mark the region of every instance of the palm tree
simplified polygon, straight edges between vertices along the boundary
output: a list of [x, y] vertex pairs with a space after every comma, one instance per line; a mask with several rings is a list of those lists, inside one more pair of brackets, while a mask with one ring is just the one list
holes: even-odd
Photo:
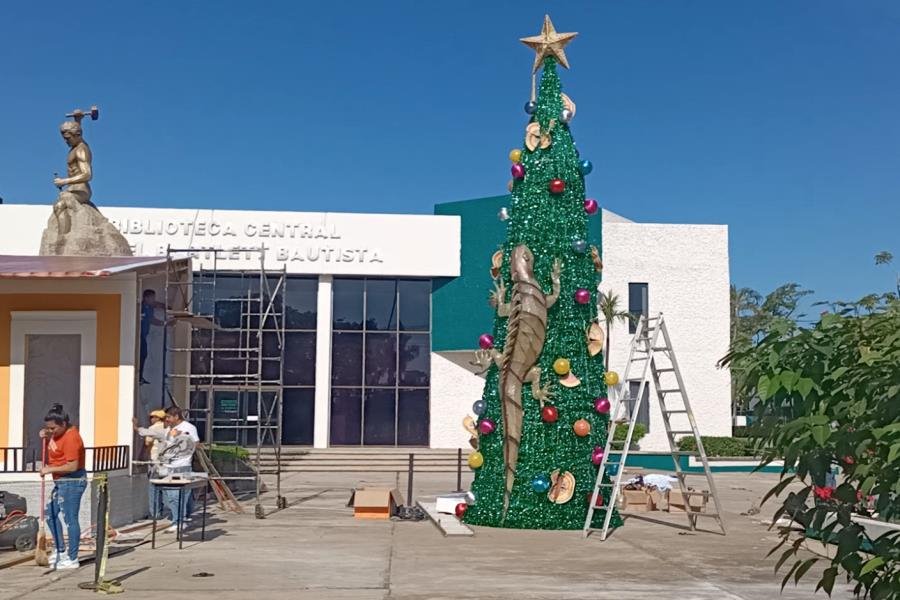
[[628, 312], [619, 309], [619, 296], [611, 291], [607, 293], [600, 292], [598, 308], [599, 312], [604, 318], [606, 325], [605, 356], [605, 370], [609, 370], [610, 344], [610, 330], [617, 320], [626, 324], [631, 322], [633, 316]]

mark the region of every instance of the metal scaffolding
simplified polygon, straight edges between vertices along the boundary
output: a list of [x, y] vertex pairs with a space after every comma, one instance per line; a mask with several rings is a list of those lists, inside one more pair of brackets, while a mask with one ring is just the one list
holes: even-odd
[[[167, 248], [166, 288], [167, 323], [173, 323], [172, 334], [166, 336], [164, 401], [187, 409], [194, 420], [203, 421], [206, 444], [253, 446], [252, 457], [255, 472], [253, 476], [220, 474], [210, 467], [210, 478], [221, 481], [255, 480], [255, 517], [264, 518], [267, 514], [260, 497], [264, 490], [263, 475], [274, 478], [277, 511], [287, 505], [281, 491], [283, 372], [285, 340], [285, 289], [287, 281], [285, 268], [270, 272], [265, 268], [266, 248], [221, 249], [205, 248]], [[224, 255], [258, 259], [259, 270], [232, 270], [219, 268]], [[217, 410], [217, 396], [231, 391], [237, 418], [225, 418]], [[231, 297], [221, 289], [238, 277], [245, 291]], [[192, 271], [177, 260], [186, 256], [193, 256], [199, 266]], [[263, 466], [263, 446], [271, 449]]]

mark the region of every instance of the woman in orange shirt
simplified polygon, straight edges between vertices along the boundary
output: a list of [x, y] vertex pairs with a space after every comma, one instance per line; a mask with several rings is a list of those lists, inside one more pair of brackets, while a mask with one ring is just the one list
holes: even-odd
[[[55, 543], [56, 550], [50, 557], [50, 565], [55, 564], [57, 569], [75, 569], [79, 568], [78, 555], [81, 532], [79, 517], [81, 500], [86, 488], [85, 451], [82, 439], [76, 428], [70, 424], [68, 416], [61, 404], [54, 404], [45, 418], [45, 425], [39, 435], [47, 440], [47, 462], [40, 470], [41, 476], [52, 474], [54, 481], [54, 488], [47, 509], [47, 524]], [[68, 552], [64, 546], [63, 526], [60, 520], [60, 512], [65, 522], [68, 541]]]

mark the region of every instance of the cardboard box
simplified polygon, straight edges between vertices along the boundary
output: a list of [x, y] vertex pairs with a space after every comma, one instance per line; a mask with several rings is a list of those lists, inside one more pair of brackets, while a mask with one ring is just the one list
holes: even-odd
[[403, 502], [399, 492], [396, 488], [373, 488], [355, 489], [347, 505], [354, 507], [354, 517], [362, 519], [388, 519], [396, 513], [397, 509]]
[[698, 492], [689, 490], [688, 503], [685, 502], [685, 498], [680, 489], [669, 490], [667, 504], [668, 502], [667, 510], [670, 512], [686, 512], [688, 504], [692, 512], [705, 512], [709, 496], [707, 491]]
[[633, 490], [623, 489], [621, 495], [622, 502], [621, 509], [625, 511], [636, 512], [648, 512], [657, 509], [650, 494], [645, 489], [637, 490]]

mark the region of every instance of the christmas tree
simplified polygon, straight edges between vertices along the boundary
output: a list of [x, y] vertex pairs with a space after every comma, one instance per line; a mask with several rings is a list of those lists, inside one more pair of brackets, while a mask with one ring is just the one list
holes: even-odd
[[[512, 174], [510, 207], [498, 215], [507, 222], [507, 238], [492, 260], [495, 288], [490, 301], [497, 310], [492, 334], [482, 334], [476, 362], [487, 370], [483, 398], [472, 407], [478, 419], [471, 430], [479, 448], [468, 457], [476, 475], [472, 487], [475, 502], [465, 510], [464, 521], [469, 524], [531, 529], [579, 529], [583, 528], [607, 434], [609, 404], [603, 363], [601, 326], [597, 319], [597, 282], [602, 267], [598, 248], [587, 246], [588, 220], [601, 218], [596, 200], [586, 198], [584, 178], [593, 167], [579, 156], [569, 128], [576, 111], [575, 104], [562, 93], [556, 65], [568, 66], [563, 47], [577, 34], [556, 32], [548, 16], [540, 35], [521, 40], [537, 51], [533, 72], [543, 69], [538, 93], [525, 107], [531, 118], [526, 128], [524, 147], [510, 152]], [[605, 509], [595, 511], [594, 525], [601, 523]], [[609, 489], [603, 488], [603, 507], [607, 506]], [[617, 514], [613, 516], [613, 527], [622, 524]]]

